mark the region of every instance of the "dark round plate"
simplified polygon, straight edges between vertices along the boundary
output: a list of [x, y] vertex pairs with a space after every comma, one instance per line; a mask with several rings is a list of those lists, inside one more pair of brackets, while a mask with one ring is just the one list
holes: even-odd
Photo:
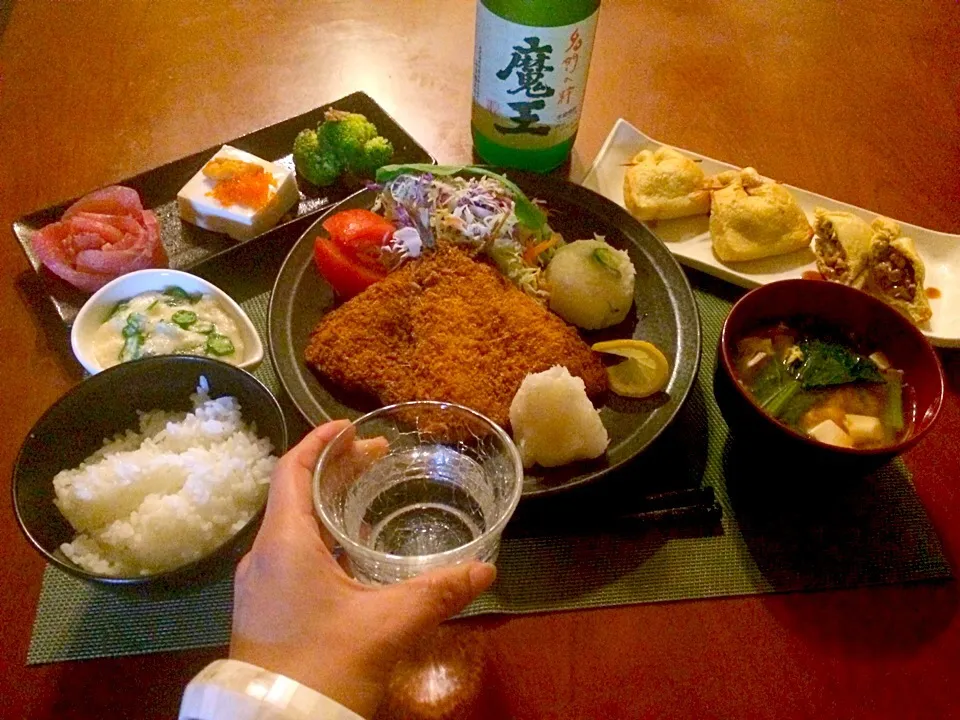
[[[634, 309], [621, 325], [596, 332], [581, 333], [588, 344], [601, 340], [633, 337], [657, 344], [670, 362], [672, 374], [665, 392], [641, 400], [624, 398], [608, 393], [599, 413], [611, 439], [606, 454], [599, 459], [546, 470], [536, 466], [526, 474], [523, 497], [548, 495], [589, 482], [630, 461], [645, 449], [674, 418], [692, 386], [698, 370], [701, 343], [699, 319], [692, 290], [682, 270], [667, 248], [624, 210], [607, 199], [576, 184], [546, 176], [510, 172], [510, 176], [529, 196], [546, 202], [551, 226], [569, 240], [601, 235], [613, 246], [627, 250], [637, 271]], [[288, 254], [275, 282], [268, 311], [268, 340], [271, 359], [284, 388], [305, 418], [314, 425], [336, 418], [356, 418], [373, 407], [361, 399], [348, 397], [315, 374], [304, 362], [304, 351], [313, 328], [335, 305], [332, 290], [316, 270], [312, 256], [315, 236], [323, 232], [322, 221], [329, 215], [347, 208], [370, 208], [376, 193], [365, 189], [332, 208], [308, 229]]]

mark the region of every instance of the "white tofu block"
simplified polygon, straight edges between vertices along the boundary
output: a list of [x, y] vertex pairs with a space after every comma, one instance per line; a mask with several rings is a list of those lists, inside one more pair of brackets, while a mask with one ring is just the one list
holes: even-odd
[[881, 422], [878, 417], [853, 414], [846, 414], [844, 421], [847, 431], [855, 444], [860, 444], [866, 442], [882, 442], [884, 438], [884, 434]]
[[890, 368], [891, 364], [886, 355], [880, 350], [869, 355], [869, 357], [877, 366], [882, 371]]
[[239, 160], [261, 166], [276, 179], [277, 185], [272, 187], [268, 202], [258, 210], [242, 205], [225, 206], [209, 194], [217, 183], [203, 174], [202, 169], [187, 182], [177, 195], [179, 215], [183, 220], [212, 231], [225, 233], [237, 240], [248, 240], [273, 227], [279, 220], [300, 198], [294, 172], [235, 148], [225, 145], [211, 158], [226, 158]]
[[821, 442], [840, 447], [853, 448], [853, 440], [849, 435], [832, 420], [827, 419], [810, 429], [807, 433], [813, 438]]

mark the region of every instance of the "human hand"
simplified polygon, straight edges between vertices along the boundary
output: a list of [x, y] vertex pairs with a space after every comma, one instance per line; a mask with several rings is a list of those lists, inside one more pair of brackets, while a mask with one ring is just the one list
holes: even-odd
[[[311, 497], [312, 470], [324, 446], [351, 424], [340, 420], [317, 427], [280, 460], [273, 474], [264, 520], [250, 552], [241, 560], [236, 573], [230, 656], [292, 678], [320, 692], [365, 717], [371, 717], [381, 701], [392, 667], [417, 641], [449, 617], [460, 611], [492, 583], [496, 574], [494, 566], [479, 561], [433, 571], [395, 585], [376, 587], [362, 584], [347, 576], [328, 550], [333, 541], [315, 519]], [[360, 456], [374, 449], [357, 442], [353, 446]]]

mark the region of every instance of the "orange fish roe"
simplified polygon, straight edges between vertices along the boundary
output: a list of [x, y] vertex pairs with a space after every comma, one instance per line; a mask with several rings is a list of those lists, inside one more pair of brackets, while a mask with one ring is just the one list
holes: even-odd
[[241, 205], [257, 210], [263, 208], [268, 202], [271, 196], [271, 188], [278, 183], [272, 174], [267, 172], [261, 166], [250, 163], [245, 163], [246, 167], [243, 172], [235, 173], [228, 177], [217, 181], [212, 190], [208, 195], [213, 197], [224, 206], [235, 205]]

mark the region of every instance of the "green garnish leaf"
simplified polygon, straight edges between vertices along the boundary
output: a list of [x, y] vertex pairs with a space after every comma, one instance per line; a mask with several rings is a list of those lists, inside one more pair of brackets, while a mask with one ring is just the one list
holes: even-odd
[[468, 166], [449, 166], [435, 165], [424, 163], [413, 163], [411, 164], [398, 164], [386, 165], [379, 168], [376, 173], [375, 177], [377, 184], [383, 184], [388, 182], [403, 174], [420, 174], [429, 173], [438, 176], [452, 176], [464, 170]]
[[121, 331], [123, 337], [128, 338], [141, 333], [145, 326], [146, 318], [141, 313], [131, 313], [128, 317], [125, 325]]
[[128, 317], [125, 326], [121, 329], [121, 334], [124, 339], [124, 343], [119, 355], [119, 360], [122, 362], [139, 358], [142, 354], [142, 348], [144, 340], [143, 330], [145, 329], [146, 319], [142, 314], [136, 313], [131, 313]]
[[774, 417], [778, 417], [790, 400], [794, 397], [801, 387], [800, 383], [791, 375], [787, 367], [777, 359], [773, 358], [762, 366], [751, 387], [751, 392], [761, 406]]
[[208, 321], [197, 321], [191, 328], [192, 331], [201, 334], [209, 334], [215, 332], [216, 328], [215, 328], [214, 324]]
[[196, 322], [198, 318], [196, 313], [188, 310], [177, 310], [171, 317], [171, 321], [183, 329], [187, 329]]
[[815, 339], [804, 341], [800, 345], [804, 360], [797, 373], [797, 378], [805, 389], [838, 385], [856, 382], [884, 382], [885, 378], [872, 360], [849, 349], [842, 344]]
[[547, 223], [546, 213], [526, 196], [520, 188], [506, 177], [483, 166], [461, 165], [433, 165], [420, 163], [397, 165], [386, 165], [379, 168], [376, 173], [376, 182], [382, 185], [404, 174], [421, 174], [428, 173], [441, 177], [448, 177], [463, 173], [494, 178], [506, 187], [515, 200], [515, 211], [518, 221], [531, 230], [539, 233]]
[[762, 403], [762, 407], [775, 417], [780, 417], [787, 405], [801, 389], [801, 384], [792, 378], [789, 378], [780, 388], [779, 390]]
[[611, 273], [619, 278], [621, 275], [620, 265], [617, 260], [611, 249], [603, 247], [597, 247], [591, 254], [592, 259], [606, 271]]

